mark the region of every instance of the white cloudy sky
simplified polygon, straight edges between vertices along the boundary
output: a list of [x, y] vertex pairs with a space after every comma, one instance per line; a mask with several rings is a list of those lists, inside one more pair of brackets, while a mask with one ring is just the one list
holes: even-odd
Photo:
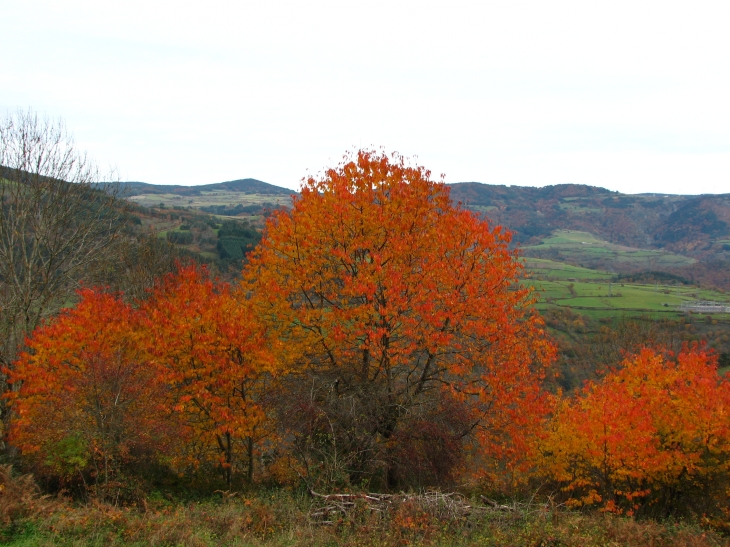
[[102, 165], [117, 166], [124, 179], [157, 183], [200, 184], [249, 177], [296, 189], [302, 176], [336, 164], [346, 150], [370, 145], [410, 156], [450, 182], [468, 181], [523, 185], [586, 183], [624, 192], [730, 193], [730, 1], [689, 1], [450, 1], [348, 0], [170, 1], [3, 0], [0, 9], [3, 30], [0, 57], [0, 113], [30, 107], [41, 113], [65, 119], [80, 145]]

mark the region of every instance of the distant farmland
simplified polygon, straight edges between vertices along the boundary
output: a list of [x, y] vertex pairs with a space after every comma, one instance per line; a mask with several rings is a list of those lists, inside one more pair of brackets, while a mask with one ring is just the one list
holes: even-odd
[[[680, 284], [644, 283], [617, 282], [615, 274], [542, 259], [526, 258], [525, 263], [529, 276], [524, 283], [537, 291], [539, 299], [538, 309], [545, 310], [551, 307], [567, 307], [596, 318], [620, 315], [654, 315], [667, 318], [683, 316], [685, 312], [678, 309], [681, 304], [697, 300], [708, 300], [730, 304], [730, 295], [715, 290]], [[729, 314], [716, 314], [715, 319], [725, 321], [730, 319]]]

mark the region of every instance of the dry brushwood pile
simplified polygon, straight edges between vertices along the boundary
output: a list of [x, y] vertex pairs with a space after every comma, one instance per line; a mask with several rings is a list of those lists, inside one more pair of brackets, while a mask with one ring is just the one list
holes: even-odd
[[313, 507], [309, 516], [312, 523], [320, 525], [333, 525], [343, 520], [351, 520], [355, 515], [367, 512], [386, 517], [391, 515], [404, 507], [408, 507], [411, 511], [442, 522], [463, 522], [473, 516], [512, 520], [538, 514], [547, 517], [550, 513], [548, 504], [522, 503], [513, 502], [509, 505], [502, 504], [480, 495], [480, 500], [486, 505], [477, 505], [458, 492], [443, 493], [438, 491], [426, 491], [422, 493], [399, 493], [395, 494], [373, 493], [342, 493], [322, 494], [310, 490], [313, 500]]

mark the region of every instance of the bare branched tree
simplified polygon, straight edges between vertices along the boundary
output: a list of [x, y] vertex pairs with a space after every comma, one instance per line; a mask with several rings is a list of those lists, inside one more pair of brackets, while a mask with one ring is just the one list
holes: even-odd
[[31, 111], [19, 111], [0, 120], [0, 364], [8, 368], [22, 347], [25, 336], [32, 331], [46, 318], [73, 302], [76, 289], [95, 263], [109, 260], [121, 239], [125, 212], [119, 184], [100, 174], [96, 166], [82, 153], [77, 150], [62, 121], [43, 118]]

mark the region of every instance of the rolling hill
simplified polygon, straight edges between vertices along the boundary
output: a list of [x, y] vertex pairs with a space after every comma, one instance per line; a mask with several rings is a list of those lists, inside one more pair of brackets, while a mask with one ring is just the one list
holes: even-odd
[[[592, 186], [567, 184], [537, 188], [464, 182], [451, 184], [451, 196], [454, 201], [513, 231], [515, 243], [522, 246], [526, 255], [619, 273], [650, 271], [668, 272], [698, 282], [707, 283], [730, 290], [730, 194], [708, 195], [623, 194]], [[148, 207], [192, 208], [222, 217], [246, 219], [259, 227], [268, 210], [289, 206], [293, 191], [254, 179], [238, 180], [195, 186], [173, 186], [130, 182], [125, 185], [130, 200]], [[565, 237], [571, 231], [579, 234]]]
[[494, 221], [517, 232], [517, 240], [527, 244], [536, 242], [557, 230], [575, 230], [589, 232], [611, 243], [638, 248], [660, 248], [693, 256], [702, 256], [730, 251], [730, 246], [723, 248], [730, 240], [730, 194], [701, 196], [650, 194], [626, 195], [600, 188], [582, 185], [559, 185], [540, 188], [491, 185], [470, 182], [453, 184], [451, 193], [453, 200], [462, 202], [465, 207], [481, 212]]
[[295, 192], [289, 189], [273, 185], [251, 178], [216, 183], [192, 186], [170, 185], [158, 185], [134, 181], [124, 182], [123, 185], [128, 196], [171, 194], [183, 196], [200, 196], [207, 192], [219, 191], [236, 192], [244, 194], [255, 194], [288, 196]]

